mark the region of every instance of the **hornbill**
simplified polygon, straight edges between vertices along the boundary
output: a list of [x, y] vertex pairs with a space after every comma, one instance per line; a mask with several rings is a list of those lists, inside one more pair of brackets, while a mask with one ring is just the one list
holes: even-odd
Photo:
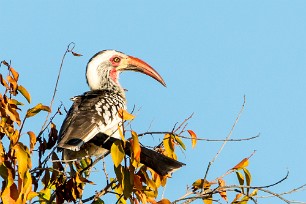
[[[121, 109], [126, 109], [126, 103], [125, 92], [119, 83], [119, 74], [124, 71], [133, 71], [143, 73], [153, 78], [159, 82], [164, 86], [167, 86], [162, 78], [150, 65], [139, 59], [114, 50], [104, 50], [94, 55], [89, 61], [86, 68], [86, 76], [87, 82], [91, 90], [81, 95], [72, 98], [73, 103], [64, 121], [60, 130], [58, 142], [58, 148], [63, 151], [63, 161], [69, 161], [83, 158], [86, 156], [97, 156], [106, 155], [109, 151], [112, 143], [121, 138], [119, 133], [118, 128], [122, 128], [122, 120], [117, 111]], [[157, 174], [166, 175], [181, 167], [185, 164], [170, 158], [157, 152], [142, 146], [141, 149], [140, 162], [154, 170]], [[129, 148], [125, 148], [126, 154], [130, 154]]]

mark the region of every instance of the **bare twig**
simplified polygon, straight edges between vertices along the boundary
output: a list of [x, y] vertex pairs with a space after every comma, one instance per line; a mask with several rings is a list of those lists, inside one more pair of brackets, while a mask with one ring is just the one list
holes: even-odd
[[67, 54], [67, 53], [72, 52], [73, 48], [74, 50], [75, 44], [76, 43], [72, 42], [67, 46], [67, 48], [62, 58], [56, 82], [54, 89], [52, 98], [49, 106], [51, 110], [47, 115], [47, 116], [44, 123], [38, 136], [40, 136], [43, 132], [45, 129], [47, 125], [48, 120], [52, 111], [52, 106], [54, 102], [55, 97], [57, 90], [58, 85], [61, 73], [61, 72], [65, 58]]
[[[236, 126], [236, 124], [237, 124], [244, 109], [244, 108], [246, 101], [245, 97], [244, 95], [244, 100], [240, 110], [233, 125], [232, 126], [231, 130], [230, 131], [225, 139], [225, 140], [221, 146], [219, 150], [216, 154], [214, 158], [210, 161], [207, 167], [204, 178], [204, 182], [206, 180], [209, 170], [211, 166], [219, 155], [223, 149], [233, 132], [233, 131]], [[202, 191], [204, 191], [204, 186], [203, 184]]]

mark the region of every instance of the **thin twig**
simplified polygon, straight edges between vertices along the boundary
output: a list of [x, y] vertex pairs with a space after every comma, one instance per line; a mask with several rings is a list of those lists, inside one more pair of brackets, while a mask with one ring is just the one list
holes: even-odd
[[[232, 127], [230, 131], [225, 139], [225, 140], [221, 146], [219, 150], [216, 154], [214, 158], [210, 161], [207, 167], [204, 178], [204, 182], [206, 180], [209, 170], [211, 166], [219, 155], [223, 149], [233, 132], [234, 128], [235, 130], [236, 125], [238, 122], [243, 111], [245, 106], [246, 100], [245, 96], [244, 95], [244, 100], [240, 110], [233, 125], [232, 126]], [[204, 186], [203, 184], [202, 191], [204, 191]]]
[[40, 136], [43, 132], [45, 129], [45, 128], [47, 125], [48, 120], [50, 115], [52, 111], [52, 104], [53, 105], [56, 94], [59, 81], [63, 65], [65, 58], [68, 52], [72, 52], [73, 48], [74, 50], [75, 44], [76, 43], [72, 42], [67, 46], [67, 48], [62, 58], [58, 74], [56, 82], [54, 89], [52, 98], [49, 106], [51, 110], [50, 112], [48, 112], [47, 116], [44, 123], [38, 136]]

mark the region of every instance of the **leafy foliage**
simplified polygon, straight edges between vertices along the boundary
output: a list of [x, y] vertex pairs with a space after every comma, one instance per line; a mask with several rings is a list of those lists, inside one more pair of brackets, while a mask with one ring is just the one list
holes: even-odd
[[[128, 132], [123, 128], [123, 132], [119, 129], [122, 141], [114, 142], [111, 147], [111, 156], [113, 163], [114, 178], [109, 178], [105, 170], [105, 178], [95, 182], [105, 182], [106, 186], [88, 198], [83, 198], [84, 187], [94, 184], [89, 178], [90, 173], [96, 162], [88, 158], [72, 163], [70, 171], [64, 168], [64, 163], [60, 160], [60, 156], [55, 151], [58, 133], [57, 127], [52, 120], [56, 115], [61, 114], [61, 105], [57, 110], [46, 125], [44, 124], [41, 131], [37, 134], [30, 130], [23, 134], [23, 129], [25, 122], [42, 111], [51, 113], [51, 105], [47, 106], [40, 103], [27, 110], [23, 119], [20, 115], [23, 104], [15, 98], [20, 93], [26, 102], [31, 103], [31, 96], [27, 89], [19, 84], [19, 73], [6, 61], [0, 62], [5, 69], [1, 69], [1, 72], [7, 72], [6, 76], [0, 73], [0, 82], [4, 90], [0, 96], [0, 115], [1, 119], [0, 128], [0, 175], [3, 179], [0, 197], [3, 203], [24, 203], [34, 201], [41, 203], [49, 203], [54, 202], [58, 203], [83, 201], [81, 202], [104, 203], [103, 196], [107, 194], [114, 194], [118, 203], [141, 203], [164, 204], [185, 202], [189, 203], [200, 198], [206, 204], [223, 201], [229, 203], [229, 194], [233, 194], [231, 203], [245, 203], [256, 200], [259, 192], [270, 193], [264, 189], [282, 182], [282, 180], [272, 185], [261, 187], [252, 187], [252, 175], [248, 169], [250, 157], [243, 159], [219, 177], [211, 180], [206, 176], [195, 181], [190, 181], [187, 194], [172, 202], [166, 198], [157, 201], [160, 188], [165, 188], [170, 175], [162, 176], [140, 162], [141, 146], [140, 142], [141, 136], [153, 134], [162, 135], [162, 142], [154, 147], [155, 151], [177, 160], [177, 149], [189, 151], [184, 142], [190, 140], [192, 149], [196, 147], [197, 142], [201, 140], [193, 130], [185, 130], [187, 119], [178, 127], [170, 132], [150, 132], [139, 134], [132, 130], [130, 132], [130, 138], [126, 139]], [[130, 123], [136, 117], [124, 110], [119, 110], [119, 114], [123, 121]], [[228, 175], [235, 175], [238, 183], [228, 185], [227, 180]], [[69, 44], [64, 56], [69, 52], [76, 56], [83, 56], [73, 51]], [[20, 137], [29, 137], [29, 145], [21, 142]], [[272, 192], [271, 194], [286, 202], [287, 200], [280, 195]], [[38, 157], [38, 164], [34, 167], [31, 160]], [[129, 144], [130, 157], [125, 152], [128, 142]], [[46, 137], [43, 133], [46, 129], [50, 130]], [[188, 136], [183, 135], [188, 132]]]

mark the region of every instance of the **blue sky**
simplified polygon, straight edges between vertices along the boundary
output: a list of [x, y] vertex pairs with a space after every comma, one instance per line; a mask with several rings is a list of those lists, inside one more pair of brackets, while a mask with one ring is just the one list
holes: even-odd
[[[215, 179], [242, 159], [257, 150], [256, 154], [251, 159], [249, 168], [254, 178], [254, 185], [267, 185], [278, 181], [290, 170], [289, 178], [283, 183], [271, 189], [277, 192], [286, 191], [306, 183], [305, 171], [306, 139], [306, 35], [306, 2], [302, 0], [214, 1], [182, 1], [45, 1], [18, 2], [0, 1], [0, 23], [1, 27], [0, 42], [0, 59], [10, 61], [21, 74], [20, 83], [26, 87], [31, 93], [34, 105], [39, 102], [49, 104], [52, 94], [61, 58], [68, 44], [72, 41], [76, 43], [75, 51], [82, 53], [83, 57], [67, 57], [64, 66], [55, 102], [56, 108], [62, 100], [66, 107], [70, 106], [69, 98], [88, 90], [85, 79], [85, 67], [89, 58], [98, 51], [106, 49], [115, 49], [142, 59], [154, 67], [163, 77], [167, 84], [167, 89], [148, 77], [135, 73], [125, 73], [121, 75], [121, 83], [128, 89], [127, 96], [130, 111], [134, 105], [141, 109], [132, 127], [138, 132], [149, 130], [171, 130], [174, 124], [183, 120], [194, 112], [194, 116], [189, 123], [189, 128], [195, 131], [199, 137], [214, 139], [225, 138], [231, 127], [243, 102], [243, 96], [246, 95], [246, 106], [242, 116], [233, 133], [232, 138], [245, 138], [260, 134], [260, 138], [251, 141], [227, 144], [221, 154], [211, 168], [208, 179]], [[188, 151], [178, 156], [187, 166], [176, 172], [166, 188], [165, 196], [173, 200], [184, 194], [186, 186], [204, 175], [208, 163], [218, 150], [221, 143], [199, 142], [196, 149], [192, 149], [187, 140]], [[288, 199], [305, 201], [304, 192], [287, 196]], [[29, 123], [26, 128], [38, 131], [41, 121]], [[64, 117], [58, 117], [56, 121], [58, 128]], [[279, 203], [279, 200], [264, 200], [260, 203], [275, 202]], [[97, 178], [101, 172], [97, 166]], [[232, 177], [227, 182], [236, 182]], [[91, 190], [99, 190], [94, 185]], [[160, 140], [156, 136], [155, 144]]]

